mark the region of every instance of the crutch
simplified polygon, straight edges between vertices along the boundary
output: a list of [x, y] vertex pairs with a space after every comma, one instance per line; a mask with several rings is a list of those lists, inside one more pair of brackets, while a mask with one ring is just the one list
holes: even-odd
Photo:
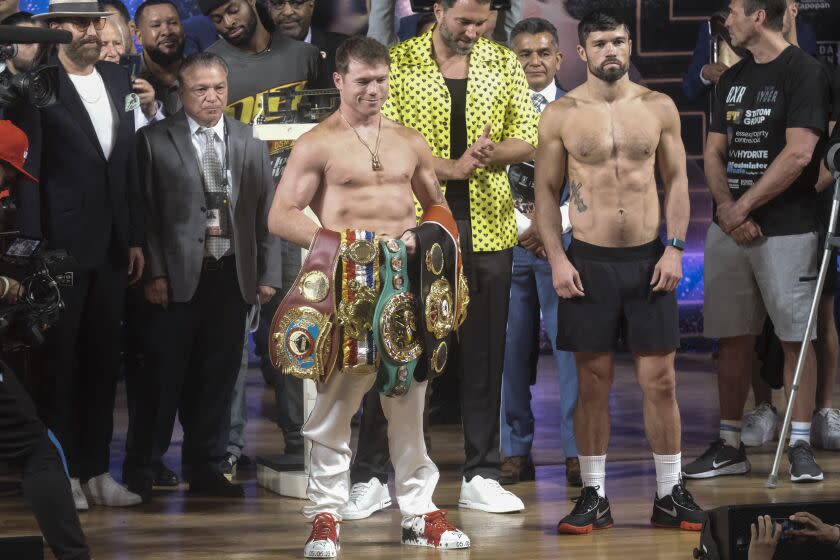
[[[815, 293], [811, 306], [806, 329], [799, 352], [795, 372], [777, 447], [771, 471], [766, 483], [767, 488], [776, 488], [778, 481], [778, 472], [782, 455], [787, 437], [787, 433], [790, 426], [793, 409], [805, 360], [806, 352], [814, 328], [820, 299], [828, 269], [831, 264], [831, 249], [840, 247], [840, 237], [835, 236], [835, 231], [840, 203], [840, 172], [834, 171], [834, 193], [828, 229]], [[834, 167], [830, 163], [828, 168]]]

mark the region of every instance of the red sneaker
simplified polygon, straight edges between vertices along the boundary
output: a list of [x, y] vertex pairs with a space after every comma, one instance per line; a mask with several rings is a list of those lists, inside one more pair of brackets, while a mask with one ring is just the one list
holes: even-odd
[[340, 547], [339, 540], [339, 523], [330, 513], [321, 513], [316, 516], [312, 522], [312, 531], [309, 538], [304, 547], [304, 557], [309, 558], [335, 558]]
[[471, 545], [470, 538], [446, 520], [446, 510], [437, 510], [427, 514], [408, 517], [402, 521], [402, 543], [411, 545], [453, 549], [464, 548], [469, 548]]

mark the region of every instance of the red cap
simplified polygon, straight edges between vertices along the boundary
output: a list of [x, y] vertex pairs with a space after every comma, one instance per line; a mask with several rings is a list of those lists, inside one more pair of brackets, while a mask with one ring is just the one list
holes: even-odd
[[21, 173], [25, 177], [34, 182], [38, 180], [24, 170], [24, 163], [28, 153], [29, 143], [25, 133], [16, 126], [11, 121], [5, 120], [0, 120], [0, 160], [4, 161]]

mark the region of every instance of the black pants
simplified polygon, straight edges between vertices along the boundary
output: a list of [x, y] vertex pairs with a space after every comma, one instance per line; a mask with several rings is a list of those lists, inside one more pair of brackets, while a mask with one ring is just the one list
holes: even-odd
[[84, 480], [108, 472], [109, 465], [115, 395], [122, 343], [121, 330], [126, 283], [126, 268], [109, 262], [96, 269], [76, 270], [73, 275], [73, 286], [60, 288], [65, 307], [58, 324], [47, 331], [45, 344], [41, 352], [43, 358], [45, 397], [40, 403], [40, 412], [45, 424], [53, 431], [62, 445], [67, 458], [70, 475]]
[[160, 451], [154, 442], [165, 430], [170, 437], [177, 412], [184, 432], [182, 463], [193, 472], [217, 471], [226, 450], [232, 392], [240, 366], [248, 305], [242, 298], [237, 278], [235, 258], [231, 256], [214, 263], [206, 259], [195, 294], [189, 302], [171, 302], [167, 308], [148, 303], [148, 324], [144, 347], [146, 374], [137, 392], [139, 401], [136, 409], [133, 454], [126, 457], [125, 471], [133, 470], [147, 477], [153, 477], [153, 467], [160, 462]]
[[90, 555], [75, 508], [68, 478], [58, 452], [49, 437], [46, 428], [37, 417], [34, 404], [14, 373], [4, 366], [0, 366], [0, 460], [11, 462], [22, 467], [24, 497], [34, 513], [42, 533], [58, 560], [89, 560]]
[[[476, 253], [472, 251], [470, 222], [466, 220], [457, 220], [463, 253], [464, 271], [469, 285], [471, 301], [467, 318], [459, 331], [458, 340], [450, 351], [449, 362], [445, 376], [459, 376], [461, 380], [461, 404], [465, 451], [464, 477], [469, 481], [476, 475], [496, 479], [500, 477], [499, 431], [501, 388], [513, 254], [512, 249], [494, 252]], [[351, 483], [366, 481], [374, 476], [383, 480], [382, 475], [387, 472], [388, 453], [386, 424], [380, 408], [379, 413], [369, 393], [365, 398], [357, 452], [351, 471]]]

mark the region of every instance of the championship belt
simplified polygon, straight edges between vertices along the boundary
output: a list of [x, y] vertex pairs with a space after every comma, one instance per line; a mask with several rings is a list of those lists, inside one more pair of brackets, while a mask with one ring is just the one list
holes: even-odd
[[326, 382], [335, 369], [340, 340], [335, 318], [336, 312], [336, 301], [334, 285], [335, 271], [339, 253], [340, 235], [336, 232], [320, 228], [312, 242], [309, 252], [293, 285], [279, 305], [271, 323], [269, 353], [272, 366], [286, 374], [305, 379], [312, 379], [317, 382]]
[[417, 300], [414, 294], [409, 291], [409, 280], [407, 268], [407, 256], [404, 241], [393, 239], [387, 241], [379, 240], [384, 258], [380, 274], [382, 289], [374, 314], [373, 328], [375, 341], [378, 346], [381, 359], [376, 382], [377, 390], [387, 397], [400, 396], [408, 392], [417, 361], [423, 349], [418, 329]]
[[417, 236], [420, 266], [420, 296], [422, 315], [420, 325], [428, 362], [428, 377], [434, 378], [444, 373], [453, 339], [453, 334], [465, 319], [468, 300], [466, 282], [463, 276], [458, 230], [454, 219], [447, 208], [437, 205], [429, 208], [423, 215], [420, 225], [414, 230]]
[[340, 275], [341, 300], [338, 308], [337, 317], [342, 330], [342, 369], [344, 373], [364, 375], [376, 373], [379, 365], [379, 358], [373, 336], [373, 317], [379, 291], [379, 249], [374, 233], [362, 230], [346, 230], [341, 233], [340, 246], [341, 260]]

